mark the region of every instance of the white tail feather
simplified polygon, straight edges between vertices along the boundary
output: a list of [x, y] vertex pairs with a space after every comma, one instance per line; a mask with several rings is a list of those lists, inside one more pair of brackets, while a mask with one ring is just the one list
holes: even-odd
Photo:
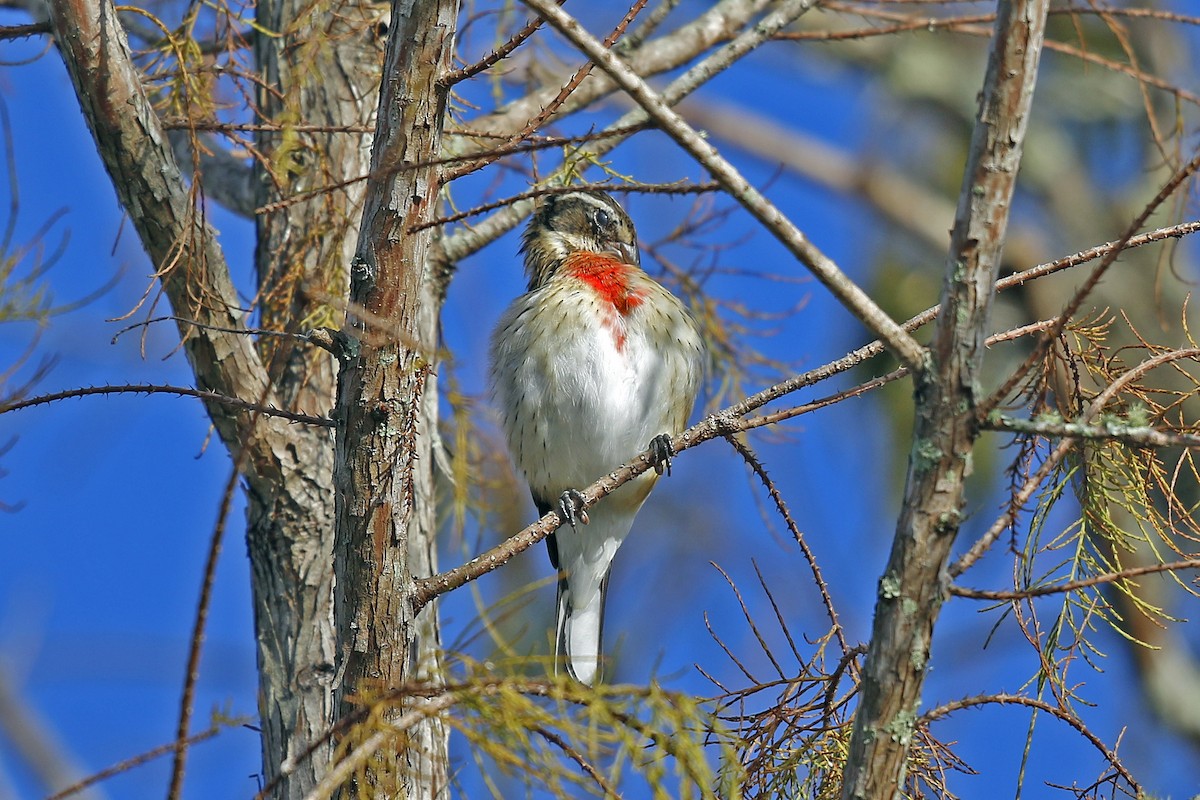
[[568, 581], [562, 579], [559, 584], [556, 650], [560, 656], [564, 657], [569, 674], [575, 679], [589, 686], [594, 685], [599, 673], [605, 594], [604, 590], [591, 592], [591, 597], [582, 608], [575, 607]]

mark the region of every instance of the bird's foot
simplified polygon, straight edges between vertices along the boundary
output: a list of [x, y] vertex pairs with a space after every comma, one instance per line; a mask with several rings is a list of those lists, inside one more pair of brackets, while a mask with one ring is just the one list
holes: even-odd
[[671, 473], [671, 460], [675, 453], [671, 438], [667, 433], [656, 435], [651, 441], [649, 447], [651, 451], [651, 462], [657, 474], [661, 476], [665, 472], [669, 477]]
[[588, 524], [589, 518], [584, 507], [585, 503], [583, 495], [576, 489], [568, 489], [559, 497], [558, 511], [560, 518], [571, 525], [572, 529], [576, 529], [577, 523]]

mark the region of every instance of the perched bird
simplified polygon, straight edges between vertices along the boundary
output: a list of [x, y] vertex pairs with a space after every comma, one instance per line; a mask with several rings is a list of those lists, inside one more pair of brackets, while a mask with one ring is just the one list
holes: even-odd
[[[681, 302], [642, 271], [633, 222], [611, 196], [597, 191], [576, 191], [546, 198], [531, 217], [522, 242], [529, 291], [515, 300], [500, 319], [491, 342], [492, 385], [510, 450], [527, 481], [540, 514], [555, 508], [568, 523], [547, 539], [551, 563], [559, 571], [556, 648], [574, 679], [591, 686], [598, 677], [606, 589], [612, 560], [630, 530], [636, 515], [673, 453], [669, 436], [684, 430], [702, 380], [704, 362], [702, 336]], [[649, 446], [656, 450], [656, 469], [628, 482], [584, 514], [579, 491]]]

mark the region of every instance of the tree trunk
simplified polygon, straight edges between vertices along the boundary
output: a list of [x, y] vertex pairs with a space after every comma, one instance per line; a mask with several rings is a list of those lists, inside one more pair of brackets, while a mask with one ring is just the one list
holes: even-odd
[[[433, 377], [440, 303], [428, 268], [433, 229], [410, 234], [411, 227], [436, 215], [441, 168], [427, 165], [438, 156], [448, 90], [437, 82], [449, 70], [458, 13], [458, 0], [394, 5], [384, 64], [384, 76], [362, 230], [351, 272], [350, 305], [335, 417], [339, 421], [335, 475], [337, 507], [335, 614], [343, 680], [338, 692], [343, 716], [384, 690], [419, 681], [440, 681], [436, 603], [413, 615], [414, 576], [428, 575], [436, 568], [432, 438], [436, 433], [436, 387]], [[367, 764], [365, 790], [373, 796], [447, 797], [446, 728], [435, 717], [412, 729]], [[397, 719], [404, 710], [395, 706], [383, 721]]]
[[[261, 82], [258, 101], [262, 121], [280, 127], [260, 133], [257, 146], [267, 162], [256, 162], [257, 207], [288, 199], [283, 209], [257, 215], [256, 266], [263, 328], [296, 332], [333, 322], [348, 286], [347, 274], [357, 240], [365, 183], [348, 181], [368, 173], [371, 127], [377, 104], [382, 48], [377, 36], [378, 6], [355, 0], [317, 6], [295, 0], [262, 0], [256, 7], [260, 29], [280, 34], [254, 37]], [[326, 772], [336, 744], [326, 736], [335, 717], [334, 685], [338, 663], [333, 616], [333, 554], [334, 533], [333, 440], [327, 431], [293, 427], [296, 446], [304, 452], [303, 469], [272, 494], [249, 493], [247, 538], [251, 561], [260, 682], [259, 699], [265, 777], [278, 783], [272, 793], [275, 798], [304, 798]], [[291, 410], [324, 416], [334, 404], [335, 365], [327, 351], [270, 337], [259, 344], [282, 404]], [[320, 126], [322, 133], [297, 130], [298, 126]], [[306, 755], [309, 746], [324, 737], [322, 744]]]

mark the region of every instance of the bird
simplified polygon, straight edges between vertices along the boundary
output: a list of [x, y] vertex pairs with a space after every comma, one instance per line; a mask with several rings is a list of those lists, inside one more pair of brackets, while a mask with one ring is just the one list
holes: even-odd
[[[670, 438], [685, 429], [704, 377], [706, 358], [702, 333], [682, 302], [642, 270], [634, 223], [613, 197], [602, 191], [576, 190], [544, 197], [535, 208], [526, 227], [521, 245], [529, 290], [514, 300], [499, 319], [490, 343], [492, 393], [513, 460], [527, 482], [540, 515], [556, 509], [563, 524], [546, 538], [551, 564], [558, 572], [555, 675], [563, 663], [572, 679], [590, 686], [600, 679], [604, 607], [612, 562], [645, 499], [674, 456]], [[626, 483], [585, 513], [580, 490], [650, 447], [656, 466]]]

